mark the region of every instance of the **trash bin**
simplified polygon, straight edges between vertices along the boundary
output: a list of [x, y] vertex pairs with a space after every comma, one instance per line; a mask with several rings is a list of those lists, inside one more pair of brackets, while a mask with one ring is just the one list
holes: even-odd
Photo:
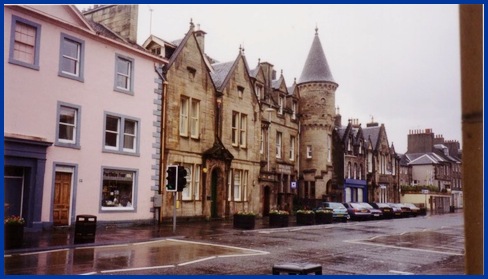
[[426, 216], [427, 210], [425, 207], [421, 207], [419, 213], [419, 215], [424, 216]]
[[452, 204], [450, 207], [450, 213], [454, 213], [455, 212], [455, 208]]
[[96, 225], [97, 217], [92, 215], [77, 215], [76, 217], [75, 232], [74, 242], [75, 244], [86, 243], [93, 243], [95, 240], [96, 229]]

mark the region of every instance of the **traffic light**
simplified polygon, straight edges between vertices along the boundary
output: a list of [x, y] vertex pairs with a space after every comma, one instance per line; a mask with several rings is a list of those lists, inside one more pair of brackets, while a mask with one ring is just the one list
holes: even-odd
[[178, 192], [182, 192], [185, 187], [186, 187], [187, 181], [186, 179], [187, 173], [186, 169], [182, 166], [178, 166], [177, 179], [177, 190]]
[[177, 189], [177, 180], [178, 166], [174, 165], [169, 165], [170, 166], [167, 166], [166, 174], [167, 172], [166, 179], [167, 181], [166, 186], [166, 190], [169, 192], [175, 192]]

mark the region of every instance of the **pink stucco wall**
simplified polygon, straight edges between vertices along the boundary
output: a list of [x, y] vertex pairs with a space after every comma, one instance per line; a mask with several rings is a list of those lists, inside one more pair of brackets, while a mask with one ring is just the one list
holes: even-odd
[[[77, 165], [77, 191], [71, 195], [76, 201], [75, 214], [96, 214], [99, 220], [104, 221], [151, 219], [154, 215], [150, 211], [152, 204], [150, 198], [155, 193], [150, 189], [155, 183], [152, 179], [156, 171], [151, 167], [155, 161], [152, 157], [154, 150], [156, 127], [152, 124], [158, 119], [153, 113], [156, 108], [154, 100], [158, 96], [153, 92], [157, 86], [154, 80], [157, 76], [154, 69], [154, 64], [158, 59], [109, 42], [86, 32], [45, 21], [40, 17], [27, 15], [4, 6], [4, 133], [44, 138], [50, 142], [55, 142], [57, 117], [57, 101], [76, 105], [81, 107], [80, 149], [60, 147], [53, 145], [48, 147], [42, 206], [42, 222], [49, 222], [52, 206], [54, 163], [61, 164]], [[137, 187], [137, 210], [132, 212], [116, 213], [100, 213], [101, 173], [102, 167], [109, 167], [138, 170]], [[39, 71], [8, 63], [10, 43], [11, 22], [12, 13], [41, 25]], [[140, 133], [139, 156], [122, 155], [103, 152], [104, 112], [110, 112], [140, 119], [139, 125]], [[74, 80], [58, 76], [60, 43], [61, 32], [85, 41], [84, 82]], [[115, 53], [134, 58], [134, 96], [114, 91]]]

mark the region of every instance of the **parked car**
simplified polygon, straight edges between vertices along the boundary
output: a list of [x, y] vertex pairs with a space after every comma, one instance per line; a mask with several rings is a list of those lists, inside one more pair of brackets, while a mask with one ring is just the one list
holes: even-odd
[[420, 212], [420, 208], [411, 203], [404, 203], [402, 204], [410, 208], [410, 216], [411, 216], [415, 217], [419, 215]]
[[411, 209], [408, 207], [400, 203], [390, 203], [388, 204], [397, 210], [399, 209], [401, 213], [400, 216], [402, 218], [406, 217], [410, 217], [411, 213]]
[[371, 214], [369, 210], [363, 206], [362, 206], [358, 203], [352, 202], [348, 202], [350, 203], [343, 203], [343, 204], [347, 209], [348, 213], [350, 216], [352, 220], [370, 220], [371, 218]]
[[[381, 210], [383, 214], [383, 218], [386, 219], [390, 219], [395, 217], [395, 213], [393, 208], [389, 205], [385, 203], [379, 203], [371, 202], [369, 203], [373, 208]], [[399, 216], [401, 215], [401, 209], [400, 209], [397, 211]]]
[[359, 204], [364, 207], [368, 209], [369, 210], [371, 214], [371, 218], [374, 219], [382, 219], [383, 217], [383, 213], [380, 209], [376, 209], [373, 207], [368, 203], [364, 202], [360, 202]]
[[340, 221], [338, 220], [345, 222], [350, 219], [350, 216], [346, 208], [342, 203], [336, 202], [322, 202], [317, 209], [327, 208], [331, 208], [333, 211], [333, 220], [336, 221]]

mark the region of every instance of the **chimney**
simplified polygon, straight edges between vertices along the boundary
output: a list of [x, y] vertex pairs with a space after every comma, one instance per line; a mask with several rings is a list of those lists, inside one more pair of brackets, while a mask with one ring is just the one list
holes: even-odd
[[102, 24], [111, 30], [128, 41], [132, 43], [137, 43], [137, 33], [138, 11], [138, 5], [95, 5], [95, 8], [85, 12], [83, 14], [86, 18], [95, 22]]
[[339, 107], [337, 107], [336, 110], [335, 122], [333, 123], [335, 123], [335, 127], [341, 127], [342, 125], [342, 117], [339, 110]]
[[205, 36], [207, 33], [200, 29], [200, 24], [197, 24], [197, 25], [194, 32], [195, 36], [197, 40], [198, 44], [202, 51], [202, 53], [205, 53]]

